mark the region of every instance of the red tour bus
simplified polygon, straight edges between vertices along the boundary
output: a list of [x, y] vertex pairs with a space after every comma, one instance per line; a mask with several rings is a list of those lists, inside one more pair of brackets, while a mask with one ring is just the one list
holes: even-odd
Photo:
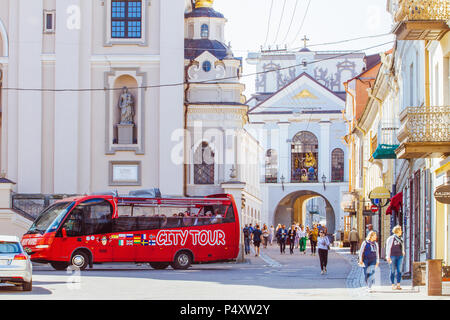
[[233, 197], [227, 194], [223, 194], [194, 198], [160, 197], [159, 190], [153, 192], [145, 191], [130, 192], [130, 196], [106, 195], [95, 195], [67, 198], [54, 203], [41, 213], [22, 239], [22, 245], [31, 257], [32, 261], [51, 264], [56, 270], [63, 270], [70, 266], [82, 269], [97, 263], [122, 262], [149, 263], [154, 269], [164, 269], [170, 265], [175, 269], [188, 269], [192, 263], [201, 263], [234, 260], [238, 257], [240, 232], [238, 213]]

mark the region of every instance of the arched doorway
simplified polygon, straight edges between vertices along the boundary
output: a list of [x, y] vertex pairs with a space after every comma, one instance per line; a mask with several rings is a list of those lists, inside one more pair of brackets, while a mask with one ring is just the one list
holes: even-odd
[[[336, 230], [336, 216], [332, 204], [322, 194], [308, 190], [302, 190], [293, 192], [284, 197], [278, 204], [275, 210], [274, 219], [274, 225], [283, 224], [289, 226], [295, 223], [312, 226], [312, 222], [325, 224], [329, 234], [334, 234]], [[316, 201], [316, 204], [310, 205]], [[312, 212], [315, 210], [319, 212]]]

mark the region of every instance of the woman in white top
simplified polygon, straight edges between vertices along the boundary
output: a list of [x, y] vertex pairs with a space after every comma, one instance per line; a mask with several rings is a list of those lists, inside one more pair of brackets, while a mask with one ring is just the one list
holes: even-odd
[[319, 256], [321, 268], [321, 274], [326, 274], [327, 272], [327, 268], [328, 252], [330, 244], [330, 242], [323, 229], [319, 232], [319, 236], [317, 240], [317, 245]]
[[300, 226], [297, 233], [299, 240], [299, 247], [300, 253], [306, 254], [306, 244], [308, 237], [307, 233], [304, 226], [302, 225], [300, 225]]
[[269, 234], [269, 241], [270, 245], [272, 245], [274, 236], [275, 230], [273, 226], [274, 225], [271, 225], [269, 231], [270, 229]]

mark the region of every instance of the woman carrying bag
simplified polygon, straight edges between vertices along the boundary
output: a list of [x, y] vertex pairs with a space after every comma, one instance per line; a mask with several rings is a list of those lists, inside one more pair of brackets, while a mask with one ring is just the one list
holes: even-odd
[[367, 236], [366, 240], [362, 244], [359, 253], [359, 265], [364, 268], [365, 279], [367, 286], [368, 291], [372, 293], [372, 287], [375, 281], [375, 271], [379, 264], [379, 253], [377, 239], [377, 234], [375, 231], [371, 231]]
[[393, 290], [401, 290], [400, 284], [402, 276], [401, 267], [402, 269], [403, 258], [405, 254], [404, 244], [402, 237], [402, 230], [401, 226], [397, 225], [392, 229], [393, 235], [388, 238], [386, 242], [386, 259], [390, 266], [390, 277]]

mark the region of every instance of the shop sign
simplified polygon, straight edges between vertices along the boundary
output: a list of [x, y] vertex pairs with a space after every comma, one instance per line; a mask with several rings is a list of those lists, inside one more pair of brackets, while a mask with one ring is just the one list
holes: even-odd
[[444, 204], [450, 204], [450, 185], [442, 185], [438, 187], [437, 187], [435, 191], [434, 196], [436, 200], [437, 201]]
[[371, 199], [390, 199], [391, 197], [390, 191], [387, 189], [383, 187], [377, 187], [370, 192], [369, 197]]

